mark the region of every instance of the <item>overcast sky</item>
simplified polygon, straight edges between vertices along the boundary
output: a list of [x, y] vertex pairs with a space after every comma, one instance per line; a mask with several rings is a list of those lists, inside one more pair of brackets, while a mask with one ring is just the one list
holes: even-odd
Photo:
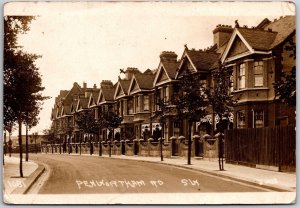
[[44, 95], [53, 97], [44, 103], [39, 125], [31, 130], [30, 133], [37, 132], [42, 133], [43, 129], [49, 128], [51, 123], [50, 116], [54, 101], [60, 90], [69, 90], [75, 81], [81, 85], [85, 81], [90, 88], [95, 84], [99, 87], [101, 80], [111, 80], [115, 83], [118, 77], [120, 68], [136, 67], [143, 71], [157, 68], [159, 63], [159, 55], [163, 50], [174, 51], [181, 57], [185, 43], [189, 48], [202, 49], [214, 44], [212, 31], [217, 24], [234, 25], [234, 21], [238, 19], [240, 25], [255, 26], [266, 17], [271, 20], [286, 15], [294, 15], [295, 9], [293, 4], [276, 2], [239, 3], [233, 2], [221, 3], [199, 2], [151, 2], [119, 3], [89, 2], [73, 3], [69, 2], [51, 3], [41, 2], [37, 3], [14, 2], [5, 5], [4, 15], [40, 15], [31, 24], [31, 29], [27, 34], [20, 36], [19, 43], [28, 52], [43, 55], [36, 63], [43, 77]]

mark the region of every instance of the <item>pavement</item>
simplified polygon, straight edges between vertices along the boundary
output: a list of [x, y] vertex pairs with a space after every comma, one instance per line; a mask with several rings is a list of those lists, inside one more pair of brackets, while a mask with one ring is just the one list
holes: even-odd
[[[218, 159], [192, 159], [191, 165], [187, 165], [187, 158], [181, 158], [177, 157], [173, 158], [164, 158], [164, 161], [160, 161], [160, 157], [148, 157], [136, 156], [112, 155], [111, 158], [119, 159], [134, 160], [159, 163], [185, 168], [196, 170], [234, 180], [243, 182], [254, 185], [259, 185], [263, 187], [271, 189], [275, 191], [281, 191], [296, 192], [296, 173], [276, 172], [276, 171], [254, 168], [238, 165], [224, 163], [224, 167], [225, 171], [219, 171]], [[101, 157], [109, 157], [108, 155], [104, 155]]]
[[[228, 164], [224, 164], [225, 171], [218, 171], [218, 161], [212, 159], [208, 160], [204, 159], [196, 159], [192, 158], [192, 164], [187, 166], [187, 159], [178, 157], [170, 158], [164, 158], [164, 161], [160, 161], [160, 157], [125, 156], [123, 155], [112, 155], [110, 159], [135, 160], [153, 163], [158, 163], [182, 168], [186, 168], [226, 178], [231, 179], [252, 185], [256, 185], [276, 191], [285, 192], [296, 192], [296, 173], [287, 173], [248, 167], [239, 165]], [[25, 194], [44, 171], [45, 167], [32, 161], [23, 162], [23, 168], [24, 178], [19, 178], [19, 158], [5, 156], [5, 162], [3, 174], [4, 184], [4, 194]], [[81, 154], [82, 158], [86, 156], [91, 157], [89, 154]], [[104, 158], [109, 158], [109, 155], [103, 155]], [[100, 157], [97, 155], [92, 155], [92, 157]]]
[[19, 165], [20, 161], [19, 157], [11, 156], [13, 157], [5, 156], [4, 157], [5, 164], [3, 166], [3, 191], [4, 201], [9, 202], [9, 198], [8, 198], [10, 194], [26, 194], [31, 187], [34, 183], [44, 171], [45, 169], [43, 165], [39, 164], [36, 163], [30, 160], [26, 162], [24, 155], [23, 158], [23, 178], [20, 177], [19, 169]]

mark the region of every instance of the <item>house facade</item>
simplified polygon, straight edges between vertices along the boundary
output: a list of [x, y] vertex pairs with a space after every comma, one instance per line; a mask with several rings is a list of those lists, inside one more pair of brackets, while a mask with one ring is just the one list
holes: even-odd
[[160, 107], [157, 103], [157, 97], [160, 98], [164, 105], [166, 105], [166, 118], [165, 123], [161, 124], [160, 125], [159, 118], [154, 118], [152, 125], [152, 136], [154, 131], [158, 131], [157, 126], [160, 130], [162, 129], [163, 138], [167, 141], [173, 136], [178, 138], [182, 132], [181, 123], [175, 119], [176, 113], [176, 107], [171, 99], [174, 95], [174, 88], [177, 86], [178, 80], [175, 79], [176, 74], [180, 63], [177, 59], [178, 55], [176, 53], [169, 51], [163, 51], [160, 55], [160, 60], [155, 78], [153, 84], [154, 89], [152, 107], [153, 105], [153, 109], [152, 116], [153, 117], [156, 111], [161, 111]]
[[[231, 93], [237, 101], [233, 109], [230, 128], [257, 128], [270, 126], [295, 124], [295, 108], [289, 107], [275, 98], [274, 83], [281, 78], [284, 72], [289, 72], [296, 62], [290, 51], [286, 50], [290, 40], [295, 40], [295, 16], [286, 16], [273, 21], [265, 19], [258, 25], [252, 28], [240, 27], [237, 23], [234, 27], [226, 25], [219, 25], [212, 31], [214, 43], [210, 48], [202, 50], [189, 49], [186, 45], [180, 59], [175, 52], [163, 51], [160, 55], [159, 63], [156, 70], [148, 70], [142, 72], [136, 68], [129, 67], [123, 71], [125, 78], [119, 78], [115, 84], [108, 80], [102, 81], [99, 89], [95, 84], [93, 88], [87, 88], [85, 82], [81, 88], [76, 82], [70, 90], [62, 90], [56, 99], [51, 115], [52, 127], [61, 141], [76, 143], [84, 140], [84, 132], [80, 132], [76, 123], [76, 116], [85, 111], [93, 111], [96, 120], [100, 117], [101, 113], [110, 109], [122, 117], [121, 125], [115, 129], [112, 136], [107, 129], [102, 129], [96, 137], [104, 141], [112, 139], [119, 141], [146, 141], [156, 135], [155, 131], [160, 130], [165, 141], [170, 141], [171, 137], [179, 138], [181, 136], [188, 137], [187, 121], [174, 119], [177, 114], [176, 107], [172, 101], [172, 98], [180, 88], [180, 81], [182, 74], [187, 70], [201, 75], [201, 83], [205, 86], [212, 86], [213, 82], [211, 71], [217, 67], [220, 62], [226, 67], [230, 67], [233, 72], [231, 80], [232, 84]], [[198, 135], [201, 137], [205, 134], [212, 134], [215, 129], [220, 118], [216, 118], [211, 109], [207, 106], [208, 115], [193, 124], [192, 136]], [[158, 98], [164, 102], [168, 109], [165, 122], [161, 123], [155, 114], [161, 110], [157, 102]]]
[[233, 68], [232, 83], [233, 81], [233, 89], [232, 93], [238, 101], [234, 108], [234, 128], [255, 128], [279, 125], [295, 124], [295, 108], [286, 105], [275, 98], [275, 92], [273, 84], [281, 78], [284, 72], [290, 71], [295, 64], [294, 57], [290, 57], [291, 52], [285, 49], [291, 39], [295, 41], [295, 16], [286, 16], [271, 22], [266, 19], [257, 26], [252, 28], [242, 27], [235, 27], [223, 53], [220, 60], [226, 65], [224, 66]]

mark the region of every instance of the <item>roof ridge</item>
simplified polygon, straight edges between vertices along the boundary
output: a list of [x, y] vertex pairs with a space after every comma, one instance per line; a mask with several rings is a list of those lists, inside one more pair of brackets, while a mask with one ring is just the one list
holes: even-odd
[[240, 27], [236, 29], [240, 30], [238, 29], [244, 29], [258, 31], [263, 32], [278, 33], [277, 31], [263, 29], [261, 28], [250, 28], [244, 27]]

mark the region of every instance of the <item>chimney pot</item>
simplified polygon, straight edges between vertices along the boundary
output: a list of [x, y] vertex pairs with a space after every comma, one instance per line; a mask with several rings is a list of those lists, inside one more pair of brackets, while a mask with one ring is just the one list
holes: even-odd
[[160, 57], [159, 55], [161, 61], [175, 61], [176, 63], [177, 59], [177, 54], [175, 52], [171, 51], [163, 51], [162, 53], [161, 51]]
[[214, 44], [217, 44], [217, 48], [219, 48], [221, 46], [230, 39], [231, 35], [232, 35], [233, 29], [231, 26], [227, 25], [223, 25], [219, 24], [213, 31], [214, 39]]

